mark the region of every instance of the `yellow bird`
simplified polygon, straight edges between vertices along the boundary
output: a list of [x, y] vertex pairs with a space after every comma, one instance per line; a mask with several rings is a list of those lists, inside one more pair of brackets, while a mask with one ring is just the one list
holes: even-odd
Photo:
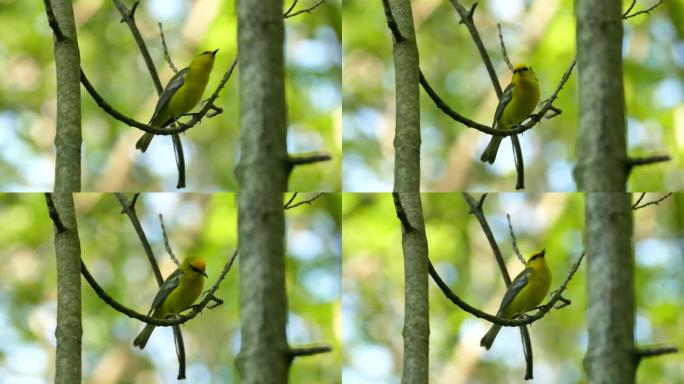
[[[162, 92], [160, 96], [153, 115], [149, 123], [150, 126], [157, 128], [162, 128], [167, 126], [175, 121], [180, 117], [188, 112], [199, 102], [208, 82], [210, 74], [212, 70], [217, 50], [211, 51], [205, 51], [194, 59], [187, 68], [181, 70], [173, 76]], [[155, 135], [146, 132], [136, 143], [136, 148], [145, 152]]]
[[[503, 298], [499, 309], [497, 313], [497, 317], [511, 319], [526, 312], [531, 310], [540, 304], [547, 295], [552, 277], [551, 272], [545, 260], [545, 250], [542, 251], [530, 257], [526, 264], [526, 268], [518, 274], [508, 288]], [[489, 350], [502, 326], [494, 324], [481, 340], [480, 345]]]
[[[511, 82], [506, 88], [503, 93], [496, 110], [493, 122], [492, 127], [496, 129], [509, 129], [525, 120], [534, 110], [539, 102], [540, 92], [537, 79], [531, 67], [521, 64], [517, 64], [513, 70], [513, 76]], [[494, 164], [499, 146], [503, 138], [502, 136], [493, 136], [482, 155], [480, 161]]]
[[[171, 274], [164, 282], [157, 293], [149, 310], [148, 315], [159, 319], [163, 319], [176, 314], [190, 307], [197, 299], [200, 295], [202, 291], [204, 283], [204, 278], [208, 276], [205, 271], [206, 264], [201, 258], [195, 257], [187, 257], [183, 261], [178, 269]], [[145, 328], [141, 331], [135, 339], [133, 345], [143, 350], [156, 325], [146, 324]]]

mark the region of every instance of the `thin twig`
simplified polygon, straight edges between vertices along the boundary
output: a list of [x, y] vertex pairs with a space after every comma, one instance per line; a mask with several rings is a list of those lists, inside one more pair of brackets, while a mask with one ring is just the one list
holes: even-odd
[[631, 208], [632, 210], [636, 210], [652, 205], [657, 205], [664, 200], [673, 195], [673, 193], [669, 192], [657, 199], [640, 205], [640, 203], [643, 199], [646, 194], [647, 193], [642, 193], [635, 203], [633, 204]]
[[49, 216], [53, 222], [57, 234], [63, 233], [68, 231], [68, 229], [63, 223], [58, 212], [53, 199], [52, 193], [45, 193], [45, 197]]
[[626, 164], [629, 170], [630, 169], [636, 166], [641, 166], [648, 165], [656, 163], [670, 161], [671, 159], [669, 155], [654, 155], [656, 156], [638, 157], [631, 157], [627, 159]]
[[660, 356], [665, 354], [678, 353], [679, 349], [674, 346], [658, 346], [656, 347], [643, 347], [637, 348], [635, 355], [637, 359], [653, 357]]
[[284, 12], [283, 17], [287, 17], [294, 8], [298, 2], [298, 0], [293, 0], [293, 1], [289, 8]]
[[294, 199], [297, 195], [297, 193], [294, 193], [293, 195], [284, 206], [283, 209], [287, 210], [298, 207], [299, 206], [307, 204], [307, 205], [311, 205], [311, 203], [323, 195], [323, 193], [318, 193], [314, 195], [314, 196], [310, 198], [293, 204]]
[[635, 0], [633, 2], [628, 9], [623, 15], [623, 19], [627, 20], [628, 19], [635, 17], [642, 14], [648, 14], [662, 4], [663, 0], [660, 0], [652, 6], [646, 9], [630, 14], [629, 13], [633, 7], [636, 2]]
[[383, 7], [388, 27], [392, 33], [394, 40], [395, 44], [401, 43], [406, 38], [400, 33], [398, 25], [391, 12], [391, 8], [388, 0], [382, 0]]
[[499, 36], [502, 53], [504, 60], [508, 67], [511, 71], [513, 70], [513, 66], [508, 56], [503, 37], [502, 32], [501, 24], [497, 23], [498, 32], [498, 36]]
[[295, 357], [310, 356], [323, 353], [327, 353], [332, 351], [332, 347], [328, 345], [315, 345], [317, 346], [301, 347], [290, 347], [288, 351], [288, 355], [291, 359]]
[[524, 189], [525, 185], [524, 176], [524, 163], [521, 145], [516, 134], [511, 137], [512, 148], [514, 157], [514, 163], [516, 170], [516, 190]]
[[164, 244], [167, 252], [172, 260], [176, 265], [180, 267], [180, 263], [178, 259], [175, 255], [170, 245], [167, 235], [166, 230], [163, 219], [163, 215], [161, 213], [158, 215], [162, 231]]
[[510, 233], [510, 235], [512, 239], [512, 246], [515, 253], [520, 262], [525, 266], [526, 262], [524, 258], [520, 252], [519, 248], [518, 248], [516, 239], [512, 225], [510, 216], [507, 212], [506, 216]]
[[136, 213], [134, 205], [130, 203], [123, 193], [115, 193], [114, 195], [119, 202], [122, 208], [122, 212], [128, 216], [140, 240], [144, 250], [147, 256], [158, 284], [160, 287], [162, 285], [164, 280], [155, 258], [154, 254]]
[[178, 69], [173, 62], [170, 56], [167, 45], [165, 40], [165, 36], [163, 31], [163, 27], [161, 22], [159, 22], [158, 25], [160, 32], [161, 39], [163, 51], [166, 60], [173, 72], [176, 73], [179, 71]]
[[478, 204], [470, 194], [464, 192], [461, 194], [469, 207], [469, 212], [475, 216], [480, 224], [493, 252], [498, 265], [503, 277], [506, 286], [508, 287], [511, 283], [511, 279], [508, 273], [504, 259], [499, 247], [489, 226], [484, 215], [481, 204]]
[[301, 165], [317, 163], [318, 162], [330, 161], [332, 159], [330, 155], [325, 153], [317, 153], [313, 154], [292, 154], [288, 155], [288, 159], [287, 161], [289, 166], [293, 167]]
[[402, 229], [405, 233], [409, 233], [417, 229], [410, 223], [410, 222], [401, 202], [400, 195], [397, 191], [392, 193], [396, 214], [402, 225]]
[[473, 14], [478, 3], [476, 1], [468, 11], [458, 0], [450, 0], [450, 2], [460, 16], [461, 18], [460, 23], [464, 24], [468, 30], [480, 54], [482, 60], [488, 73], [493, 86], [497, 95], [497, 98], [500, 99], [503, 92], [493, 65], [475, 25], [473, 19]]
[[292, 13], [291, 13], [293, 9], [297, 2], [298, 1], [294, 1], [290, 8], [289, 7], [288, 11], [283, 14], [283, 17], [286, 19], [305, 13], [309, 13], [321, 5], [325, 0], [320, 0], [318, 1], [308, 8]]
[[54, 13], [50, 0], [44, 0], [44, 4], [49, 25], [53, 31], [55, 38], [58, 42], [64, 41], [67, 37], [64, 34], [61, 29]]
[[636, 4], [637, 0], [632, 0], [630, 5], [624, 13], [623, 12], [622, 18], [625, 19], [629, 14], [629, 13], [633, 8]]

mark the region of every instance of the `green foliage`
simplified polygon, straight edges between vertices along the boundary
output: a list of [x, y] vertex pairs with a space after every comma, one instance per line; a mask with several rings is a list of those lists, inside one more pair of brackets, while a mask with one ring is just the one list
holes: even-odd
[[[53, 376], [54, 331], [56, 290], [53, 233], [43, 194], [0, 194], [0, 222], [6, 230], [0, 232], [0, 245], [4, 250], [0, 255], [0, 334], [3, 341], [0, 354], [11, 356], [0, 364], [0, 372], [7, 377], [34, 377], [50, 381]], [[333, 347], [333, 352], [294, 360], [290, 374], [292, 382], [321, 383], [338, 383], [341, 369], [341, 346], [338, 316], [341, 312], [340, 290], [341, 236], [340, 195], [325, 194], [312, 203], [286, 211], [287, 237], [287, 279], [289, 314], [288, 338], [293, 347], [325, 342]], [[177, 268], [166, 254], [158, 214], [163, 214], [170, 245], [176, 256], [201, 255], [207, 263], [208, 278], [205, 289], [210, 287], [237, 246], [237, 210], [234, 193], [203, 194], [141, 194], [135, 207], [164, 277]], [[139, 312], [146, 313], [158, 287], [138, 237], [114, 196], [109, 194], [82, 193], [75, 195], [75, 200], [83, 260], [100, 285], [119, 302]], [[177, 365], [170, 328], [160, 327], [155, 330], [145, 350], [140, 352], [132, 347], [132, 341], [143, 324], [112, 309], [98, 297], [84, 279], [82, 289], [83, 314], [84, 382], [94, 382], [114, 376], [116, 382], [169, 382], [176, 379]], [[234, 361], [240, 348], [239, 257], [216, 293], [226, 303], [213, 309], [206, 309], [196, 318], [183, 326], [187, 358], [188, 380], [195, 382], [238, 382]], [[10, 364], [22, 357], [46, 362], [45, 366], [36, 364], [27, 372]], [[297, 200], [311, 197], [304, 193]]]
[[[348, 376], [371, 382], [395, 382], [401, 378], [403, 346], [401, 336], [403, 321], [403, 270], [400, 223], [395, 215], [391, 194], [345, 194], [343, 201], [343, 300], [345, 308], [344, 362]], [[639, 344], [682, 344], [680, 312], [683, 308], [681, 275], [684, 271], [681, 248], [684, 195], [678, 194], [660, 204], [635, 211], [635, 237], [637, 316], [636, 338]], [[506, 215], [510, 214], [518, 245], [525, 257], [545, 247], [553, 276], [551, 290], [556, 289], [583, 250], [584, 212], [583, 194], [574, 193], [546, 193], [542, 194], [503, 193], [487, 195], [484, 205], [484, 213], [506, 260], [510, 275], [515, 276], [523, 267], [514, 255]], [[490, 313], [495, 313], [505, 289], [496, 261], [480, 226], [459, 194], [422, 194], [423, 206], [431, 261], [442, 277], [455, 293], [471, 304]], [[489, 324], [453, 306], [430, 279], [430, 352], [431, 382], [521, 382], [524, 375], [524, 362], [518, 329], [504, 329], [489, 353], [478, 345]], [[582, 265], [563, 295], [573, 302], [570, 306], [552, 312], [531, 327], [535, 361], [535, 378], [541, 382], [583, 382], [582, 360], [587, 347], [585, 273]], [[638, 371], [638, 382], [679, 382], [684, 376], [675, 354], [642, 362]], [[654, 200], [660, 194], [648, 194], [644, 201]]]
[[[52, 190], [56, 93], [52, 37], [42, 2], [5, 1], [0, 4], [0, 124], [3, 132], [0, 142], [0, 184], [5, 191]], [[292, 152], [324, 151], [332, 155], [333, 161], [298, 168], [291, 174], [290, 189], [304, 191], [317, 190], [334, 191], [340, 189], [341, 149], [339, 119], [341, 108], [340, 1], [328, 1], [310, 14], [305, 13], [287, 20], [286, 72], [289, 126], [288, 149]], [[118, 111], [141, 122], [148, 122], [156, 104], [157, 94], [145, 64], [127, 26], [119, 23], [121, 16], [111, 2], [74, 2], [82, 68], [99, 93]], [[141, 131], [119, 122], [100, 109], [82, 87], [83, 191], [173, 191], [178, 179], [170, 136], [156, 139], [146, 155], [134, 150], [134, 144]], [[186, 1], [161, 13], [159, 2], [141, 2], [136, 12], [136, 22], [147, 45], [163, 86], [174, 75], [164, 58], [157, 22], [162, 22], [170, 55], [178, 68], [184, 68], [199, 51], [219, 48], [215, 66], [203, 98], [209, 97], [236, 56], [237, 20], [233, 1], [202, 3]], [[188, 191], [233, 191], [238, 189], [234, 170], [239, 159], [238, 68], [227, 83], [216, 103], [225, 112], [212, 118], [207, 118], [181, 136], [185, 149]], [[310, 6], [309, 2], [302, 2], [296, 9]]]
[[[676, 43], [684, 38], [680, 5], [662, 6], [649, 15], [638, 16], [625, 22], [624, 78], [628, 124], [628, 154], [633, 157], [667, 153], [673, 158], [672, 162], [637, 169], [630, 176], [628, 189], [636, 191], [658, 191], [680, 190], [684, 185], [682, 154], [684, 150], [681, 122], [683, 70]], [[381, 3], [351, 0], [345, 2], [343, 20], [344, 79], [344, 184], [347, 191], [390, 191], [392, 183], [394, 120], [394, 77], [392, 55], [392, 38], [384, 16]], [[503, 60], [496, 24], [501, 24], [509, 58], [514, 63], [526, 63], [534, 68], [540, 83], [542, 101], [552, 94], [575, 54], [575, 24], [572, 2], [490, 2], [480, 2], [474, 14], [475, 23], [503, 86], [508, 84], [511, 74]], [[469, 33], [448, 1], [419, 1], [412, 4], [422, 71], [436, 92], [455, 110], [480, 123], [491, 124], [497, 101], [490, 79]], [[457, 191], [462, 190], [511, 191], [516, 183], [510, 140], [505, 139], [496, 162], [492, 167], [478, 161], [489, 136], [455, 122], [435, 106], [430, 98], [421, 90], [421, 153], [422, 191]], [[575, 191], [574, 173], [578, 135], [577, 67], [553, 104], [562, 110], [562, 114], [540, 124], [521, 136], [526, 172], [526, 189], [530, 191]], [[635, 9], [648, 6], [639, 2]]]

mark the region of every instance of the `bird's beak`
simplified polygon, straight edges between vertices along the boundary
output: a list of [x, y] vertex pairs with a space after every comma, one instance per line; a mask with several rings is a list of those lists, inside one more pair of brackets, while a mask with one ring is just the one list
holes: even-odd
[[218, 51], [218, 49], [215, 50], [210, 53], [214, 56], [215, 56]]
[[207, 273], [203, 270], [201, 272], [202, 276], [203, 274], [207, 279], [208, 277]]
[[543, 249], [539, 254], [538, 253], [539, 257], [544, 257], [545, 255], [545, 249]]

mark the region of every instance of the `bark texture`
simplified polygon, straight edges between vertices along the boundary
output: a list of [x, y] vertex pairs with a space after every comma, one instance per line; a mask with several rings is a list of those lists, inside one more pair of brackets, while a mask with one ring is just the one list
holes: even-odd
[[632, 244], [632, 214], [630, 193], [586, 193], [585, 200], [587, 259], [587, 287], [588, 301], [587, 318], [589, 337], [588, 351], [584, 362], [588, 383], [634, 383], [637, 363], [634, 354], [635, 350], [633, 333], [635, 313], [634, 292], [634, 264]]
[[394, 191], [398, 193], [399, 203], [395, 200], [398, 214], [403, 209], [411, 229], [402, 224], [402, 244], [404, 260], [405, 282], [405, 296], [403, 337], [404, 343], [402, 383], [428, 383], [429, 375], [429, 319], [428, 284], [428, 249], [424, 226], [420, 190], [420, 148], [421, 144], [419, 82], [419, 59], [413, 22], [411, 4], [409, 0], [390, 0], [389, 5], [403, 39], [394, 42], [393, 51], [395, 70], [396, 112], [394, 147], [395, 151], [394, 178]]
[[244, 184], [238, 195], [238, 217], [240, 268], [240, 296], [241, 348], [237, 361], [237, 365], [242, 383], [286, 383], [288, 374], [288, 350], [285, 330], [287, 315], [287, 303], [285, 281], [284, 244], [284, 219], [282, 193], [246, 190]]
[[400, 193], [394, 198], [400, 200], [407, 218], [412, 227], [408, 229], [402, 225], [402, 247], [404, 258], [405, 285], [404, 324], [402, 335], [404, 343], [402, 383], [429, 383], [429, 305], [428, 282], [428, 246], [425, 232], [421, 200], [418, 192], [411, 193]]
[[82, 338], [81, 309], [80, 250], [80, 245], [72, 194], [62, 193], [53, 194], [54, 205], [66, 230], [55, 229], [55, 248], [57, 272], [57, 299], [56, 354], [55, 383], [62, 384], [81, 383], [81, 360]]
[[236, 362], [241, 382], [250, 384], [273, 383], [284, 383], [288, 381], [289, 356], [286, 336], [287, 304], [285, 279], [284, 242], [285, 230], [282, 193], [287, 189], [286, 119], [285, 104], [283, 56], [284, 29], [282, 0], [240, 0], [238, 4], [238, 38], [240, 81], [241, 160], [238, 169], [240, 188], [238, 195], [238, 226], [240, 265], [240, 293], [241, 349]]
[[81, 190], [81, 108], [80, 85], [80, 58], [72, 6], [72, 2], [67, 0], [51, 0], [52, 8], [56, 19], [64, 38], [56, 38], [54, 44], [57, 87], [57, 121], [55, 141], [56, 154], [54, 192], [77, 192]]
[[404, 39], [400, 41], [395, 41], [393, 52], [395, 72], [396, 112], [394, 147], [395, 147], [394, 192], [418, 192], [420, 187], [420, 148], [421, 144], [420, 121], [419, 75], [419, 61], [410, 0], [390, 0], [390, 8], [396, 21], [399, 30]]
[[283, 192], [287, 190], [286, 110], [284, 83], [284, 60], [283, 55], [284, 45], [283, 0], [239, 0], [238, 6], [239, 95], [240, 101], [241, 153], [237, 174], [242, 189], [245, 185], [245, 181], [269, 175], [260, 188]]
[[577, 58], [579, 79], [580, 133], [578, 147], [578, 162], [575, 174], [579, 191], [613, 192], [625, 191], [628, 172], [626, 146], [626, 134], [622, 60], [622, 44], [623, 32], [621, 0], [577, 0], [576, 5], [577, 24], [576, 35], [578, 53]]

